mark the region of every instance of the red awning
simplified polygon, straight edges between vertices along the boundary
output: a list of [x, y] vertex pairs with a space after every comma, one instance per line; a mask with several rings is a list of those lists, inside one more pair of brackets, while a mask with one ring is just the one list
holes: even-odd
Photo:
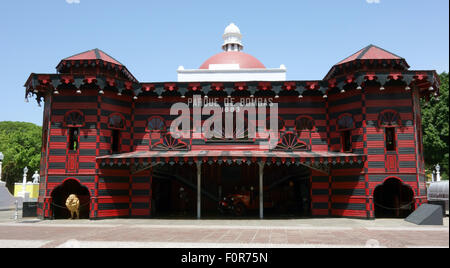
[[242, 151], [192, 150], [190, 151], [147, 151], [133, 152], [115, 155], [102, 156], [97, 158], [102, 166], [108, 165], [112, 166], [115, 165], [146, 164], [169, 163], [167, 164], [200, 162], [211, 163], [226, 163], [230, 164], [235, 163], [239, 164], [246, 163], [264, 162], [275, 163], [303, 164], [310, 165], [328, 164], [361, 163], [366, 160], [366, 156], [358, 154], [334, 152], [316, 152], [296, 151], [292, 152], [280, 151]]

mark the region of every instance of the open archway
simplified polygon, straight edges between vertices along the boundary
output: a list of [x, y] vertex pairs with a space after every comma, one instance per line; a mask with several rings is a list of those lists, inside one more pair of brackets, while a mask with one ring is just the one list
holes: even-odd
[[402, 181], [397, 178], [388, 178], [384, 183], [376, 187], [373, 194], [375, 213], [375, 218], [405, 218], [409, 216], [415, 210], [414, 199], [414, 192], [411, 187], [402, 183]]
[[80, 219], [89, 219], [90, 209], [90, 194], [89, 189], [81, 184], [78, 180], [74, 179], [66, 179], [62, 184], [54, 189], [51, 194], [52, 200], [52, 210], [54, 219], [70, 219], [70, 213], [66, 207], [65, 203], [70, 194], [76, 194], [80, 201]]

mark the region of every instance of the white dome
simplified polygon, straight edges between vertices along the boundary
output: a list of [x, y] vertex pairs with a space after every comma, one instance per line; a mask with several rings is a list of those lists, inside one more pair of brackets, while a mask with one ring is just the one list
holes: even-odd
[[232, 23], [228, 25], [225, 30], [224, 35], [231, 34], [241, 34], [240, 29], [233, 23]]

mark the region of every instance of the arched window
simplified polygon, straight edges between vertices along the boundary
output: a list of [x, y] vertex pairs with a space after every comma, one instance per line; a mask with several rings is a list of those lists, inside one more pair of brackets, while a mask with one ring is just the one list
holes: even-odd
[[378, 126], [385, 129], [385, 146], [387, 151], [396, 151], [397, 146], [396, 145], [396, 128], [401, 126], [401, 118], [398, 112], [391, 110], [387, 110], [382, 112], [381, 112], [378, 118]]
[[355, 127], [354, 124], [354, 120], [352, 116], [347, 114], [346, 114], [339, 116], [337, 123], [337, 127], [339, 131], [351, 130], [352, 129]]
[[387, 110], [382, 112], [381, 112], [378, 118], [378, 125], [380, 128], [385, 127], [400, 127], [401, 125], [401, 118], [398, 112], [391, 110]]
[[165, 122], [163, 118], [159, 116], [154, 116], [150, 118], [147, 125], [148, 129], [148, 131], [153, 132], [165, 132], [166, 130], [166, 126]]
[[83, 127], [85, 123], [83, 113], [80, 111], [70, 111], [66, 113], [65, 118], [65, 124], [67, 128], [68, 126], [68, 146], [70, 151], [78, 151], [79, 147], [79, 136], [80, 132], [79, 128]]
[[341, 141], [342, 151], [345, 152], [351, 152], [352, 150], [352, 131], [355, 127], [353, 116], [349, 114], [343, 114], [338, 118], [337, 123], [337, 130], [341, 132]]
[[108, 119], [108, 128], [118, 130], [124, 130], [126, 126], [126, 122], [123, 116], [123, 115], [116, 113], [115, 114], [111, 114]]
[[315, 126], [314, 121], [311, 117], [305, 116], [301, 116], [297, 118], [295, 122], [295, 128], [297, 132], [308, 131], [313, 131]]
[[71, 127], [70, 127], [68, 131], [69, 136], [68, 138], [69, 150], [72, 151], [78, 151], [79, 147], [79, 128]]
[[125, 129], [126, 125], [126, 123], [125, 118], [120, 114], [116, 113], [109, 115], [108, 122], [108, 126], [111, 130], [111, 150], [113, 154], [115, 153], [119, 153], [120, 151], [121, 139], [121, 133], [120, 131]]

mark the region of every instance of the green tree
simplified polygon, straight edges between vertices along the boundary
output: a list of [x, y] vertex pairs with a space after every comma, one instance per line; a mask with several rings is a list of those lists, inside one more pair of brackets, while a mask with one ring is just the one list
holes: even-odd
[[0, 151], [4, 154], [4, 158], [2, 172], [2, 179], [7, 182], [7, 186], [12, 193], [15, 182], [22, 182], [23, 176], [23, 169], [26, 165], [29, 168], [28, 177], [30, 181], [34, 171], [39, 170], [41, 157], [42, 129], [41, 127], [31, 123], [17, 122], [0, 122]]
[[449, 136], [449, 74], [445, 72], [440, 75], [441, 85], [439, 97], [432, 97], [430, 101], [421, 100], [422, 108], [424, 155], [427, 169], [431, 172], [438, 163], [441, 167], [442, 179], [448, 180], [449, 176], [449, 146], [448, 142]]

